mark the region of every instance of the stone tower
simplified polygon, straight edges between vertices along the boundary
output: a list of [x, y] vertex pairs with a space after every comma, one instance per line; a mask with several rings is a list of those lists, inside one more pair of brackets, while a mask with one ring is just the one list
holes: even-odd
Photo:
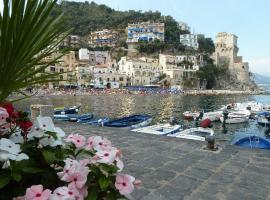
[[228, 66], [231, 75], [237, 78], [238, 81], [244, 84], [248, 84], [251, 82], [249, 74], [249, 67], [248, 63], [242, 61], [242, 56], [238, 56], [238, 52], [237, 41], [238, 37], [236, 35], [224, 32], [222, 32], [217, 34], [215, 42], [215, 51], [213, 55], [213, 58], [217, 66]]

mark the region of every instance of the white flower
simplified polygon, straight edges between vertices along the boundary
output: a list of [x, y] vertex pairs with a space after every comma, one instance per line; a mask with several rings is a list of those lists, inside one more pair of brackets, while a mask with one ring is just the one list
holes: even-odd
[[49, 137], [45, 137], [39, 140], [39, 144], [42, 146], [49, 146], [54, 147], [60, 145], [62, 145], [63, 144], [61, 140], [56, 140], [51, 136], [47, 136]]
[[13, 133], [10, 137], [9, 139], [13, 142], [17, 144], [21, 144], [24, 143], [24, 139], [20, 132], [21, 131], [16, 131], [18, 132]]
[[21, 152], [20, 145], [18, 144], [16, 144], [12, 141], [8, 139], [4, 138], [0, 139], [0, 161], [4, 162], [10, 160], [14, 160], [19, 161], [27, 159], [29, 159], [29, 158], [26, 154], [22, 153], [19, 152]]
[[45, 135], [45, 131], [37, 127], [33, 127], [29, 133], [27, 135], [28, 140], [33, 140], [35, 138], [40, 138], [44, 136]]
[[96, 155], [99, 159], [98, 158], [97, 162], [102, 163], [111, 164], [115, 161], [116, 157], [116, 155], [117, 151], [114, 149], [110, 149], [112, 150], [107, 151], [109, 150], [102, 151], [102, 150], [97, 152]]

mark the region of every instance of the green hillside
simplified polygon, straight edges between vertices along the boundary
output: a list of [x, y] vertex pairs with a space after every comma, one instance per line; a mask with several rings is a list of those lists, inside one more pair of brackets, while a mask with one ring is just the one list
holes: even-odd
[[165, 22], [165, 38], [166, 42], [179, 42], [179, 37], [180, 31], [177, 24], [177, 21], [170, 16], [163, 16], [160, 12], [156, 11], [155, 12], [151, 11], [144, 12], [131, 10], [127, 11], [117, 11], [105, 5], [99, 5], [93, 2], [79, 2], [63, 1], [57, 5], [52, 15], [55, 16], [63, 12], [66, 19], [66, 25], [71, 28], [73, 28], [73, 34], [77, 34], [83, 36], [88, 34], [89, 32], [106, 28], [111, 29], [125, 29], [128, 23], [146, 21]]

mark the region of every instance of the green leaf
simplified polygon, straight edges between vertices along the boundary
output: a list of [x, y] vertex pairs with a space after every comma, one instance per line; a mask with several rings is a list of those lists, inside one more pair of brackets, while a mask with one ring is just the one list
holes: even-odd
[[109, 179], [104, 176], [100, 176], [102, 177], [99, 177], [98, 182], [100, 186], [100, 187], [102, 190], [106, 189], [109, 185]]
[[113, 174], [117, 172], [118, 170], [118, 168], [114, 165], [110, 165], [102, 163], [100, 163], [99, 167], [101, 168], [99, 169], [107, 174], [108, 173], [109, 174]]
[[97, 188], [91, 187], [93, 188], [89, 187], [88, 191], [88, 195], [86, 199], [87, 200], [97, 200], [98, 197]]
[[41, 151], [43, 156], [47, 163], [52, 164], [57, 160], [55, 154], [56, 153], [52, 150], [46, 149], [42, 149]]
[[11, 174], [12, 178], [17, 182], [18, 182], [22, 179], [22, 175], [21, 174], [19, 171], [12, 171]]
[[8, 185], [11, 179], [10, 173], [6, 171], [1, 172], [0, 170], [0, 189], [7, 185], [7, 183]]
[[51, 136], [56, 140], [57, 140], [57, 136], [55, 132], [47, 131], [44, 133]]

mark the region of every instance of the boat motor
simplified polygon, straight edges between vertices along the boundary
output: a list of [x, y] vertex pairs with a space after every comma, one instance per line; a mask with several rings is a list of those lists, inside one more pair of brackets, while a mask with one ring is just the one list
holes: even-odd
[[177, 119], [176, 121], [175, 117], [170, 117], [169, 122], [170, 125], [174, 125], [177, 124]]

